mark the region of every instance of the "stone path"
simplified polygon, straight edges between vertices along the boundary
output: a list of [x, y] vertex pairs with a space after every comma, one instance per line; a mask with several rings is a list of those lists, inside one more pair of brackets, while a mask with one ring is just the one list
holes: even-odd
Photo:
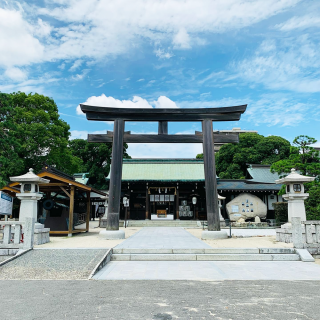
[[320, 280], [320, 266], [314, 263], [295, 261], [199, 261], [111, 261], [92, 278], [96, 280], [191, 280], [210, 281], [233, 280]]
[[9, 279], [19, 280], [26, 279], [45, 279], [60, 280], [83, 279], [87, 279], [94, 268], [104, 256], [108, 249], [35, 249], [6, 264], [0, 268], [0, 280]]
[[117, 246], [118, 249], [122, 248], [129, 249], [127, 248], [142, 249], [194, 249], [211, 248], [210, 246], [194, 236], [182, 228], [178, 227], [147, 227], [149, 228], [144, 228]]

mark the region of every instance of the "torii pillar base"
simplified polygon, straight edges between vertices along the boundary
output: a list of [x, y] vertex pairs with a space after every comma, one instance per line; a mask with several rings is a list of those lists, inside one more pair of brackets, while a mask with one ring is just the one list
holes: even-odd
[[125, 239], [125, 231], [123, 230], [103, 230], [99, 232], [99, 237], [107, 240], [124, 239]]

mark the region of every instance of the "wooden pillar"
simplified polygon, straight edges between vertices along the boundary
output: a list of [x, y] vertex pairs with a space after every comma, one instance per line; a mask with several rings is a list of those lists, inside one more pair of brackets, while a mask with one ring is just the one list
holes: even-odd
[[75, 190], [75, 186], [71, 186], [70, 189], [70, 193], [69, 214], [69, 223], [68, 236], [72, 236], [73, 227], [73, 223], [74, 205], [74, 200]]
[[145, 219], [148, 220], [149, 218], [149, 199], [148, 188], [146, 188], [146, 212]]
[[176, 219], [179, 219], [179, 190], [177, 187], [176, 194]]
[[86, 193], [87, 197], [87, 208], [86, 223], [86, 230], [88, 233], [89, 229], [89, 226], [91, 207], [90, 192], [88, 192]]
[[109, 197], [108, 214], [107, 225], [106, 230], [119, 230], [120, 199], [121, 195], [121, 181], [122, 173], [123, 151], [124, 121], [124, 120], [114, 120], [114, 130], [112, 150], [111, 172], [110, 174]]
[[158, 124], [158, 134], [168, 134], [168, 122], [166, 121], [159, 121]]
[[206, 200], [208, 231], [220, 231], [220, 223], [218, 202], [217, 189], [216, 175], [215, 160], [214, 148], [213, 131], [212, 120], [206, 120], [208, 119], [202, 121], [203, 141], [203, 152], [204, 164], [205, 182]]

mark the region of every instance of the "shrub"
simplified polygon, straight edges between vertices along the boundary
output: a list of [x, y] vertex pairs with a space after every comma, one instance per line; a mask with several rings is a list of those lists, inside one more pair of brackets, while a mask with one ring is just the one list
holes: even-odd
[[272, 204], [275, 210], [275, 216], [276, 224], [279, 224], [288, 222], [288, 203], [286, 202], [276, 202]]

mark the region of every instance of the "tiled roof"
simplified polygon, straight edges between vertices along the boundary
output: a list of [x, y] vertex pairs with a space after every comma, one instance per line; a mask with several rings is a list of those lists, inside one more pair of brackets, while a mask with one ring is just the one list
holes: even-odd
[[250, 181], [244, 180], [218, 180], [217, 187], [218, 190], [241, 190], [248, 191], [253, 190], [266, 191], [273, 190], [275, 191], [280, 189], [282, 185], [276, 184], [255, 183], [250, 183]]
[[[122, 181], [153, 181], [151, 180], [158, 181], [158, 180], [165, 181], [204, 181], [204, 165], [202, 159], [123, 159], [122, 177]], [[106, 178], [109, 180], [111, 174]]]
[[281, 179], [277, 173], [271, 173], [269, 165], [250, 165], [250, 167], [246, 169], [252, 178], [251, 182], [252, 181], [254, 182], [271, 183], [275, 183], [275, 180]]

